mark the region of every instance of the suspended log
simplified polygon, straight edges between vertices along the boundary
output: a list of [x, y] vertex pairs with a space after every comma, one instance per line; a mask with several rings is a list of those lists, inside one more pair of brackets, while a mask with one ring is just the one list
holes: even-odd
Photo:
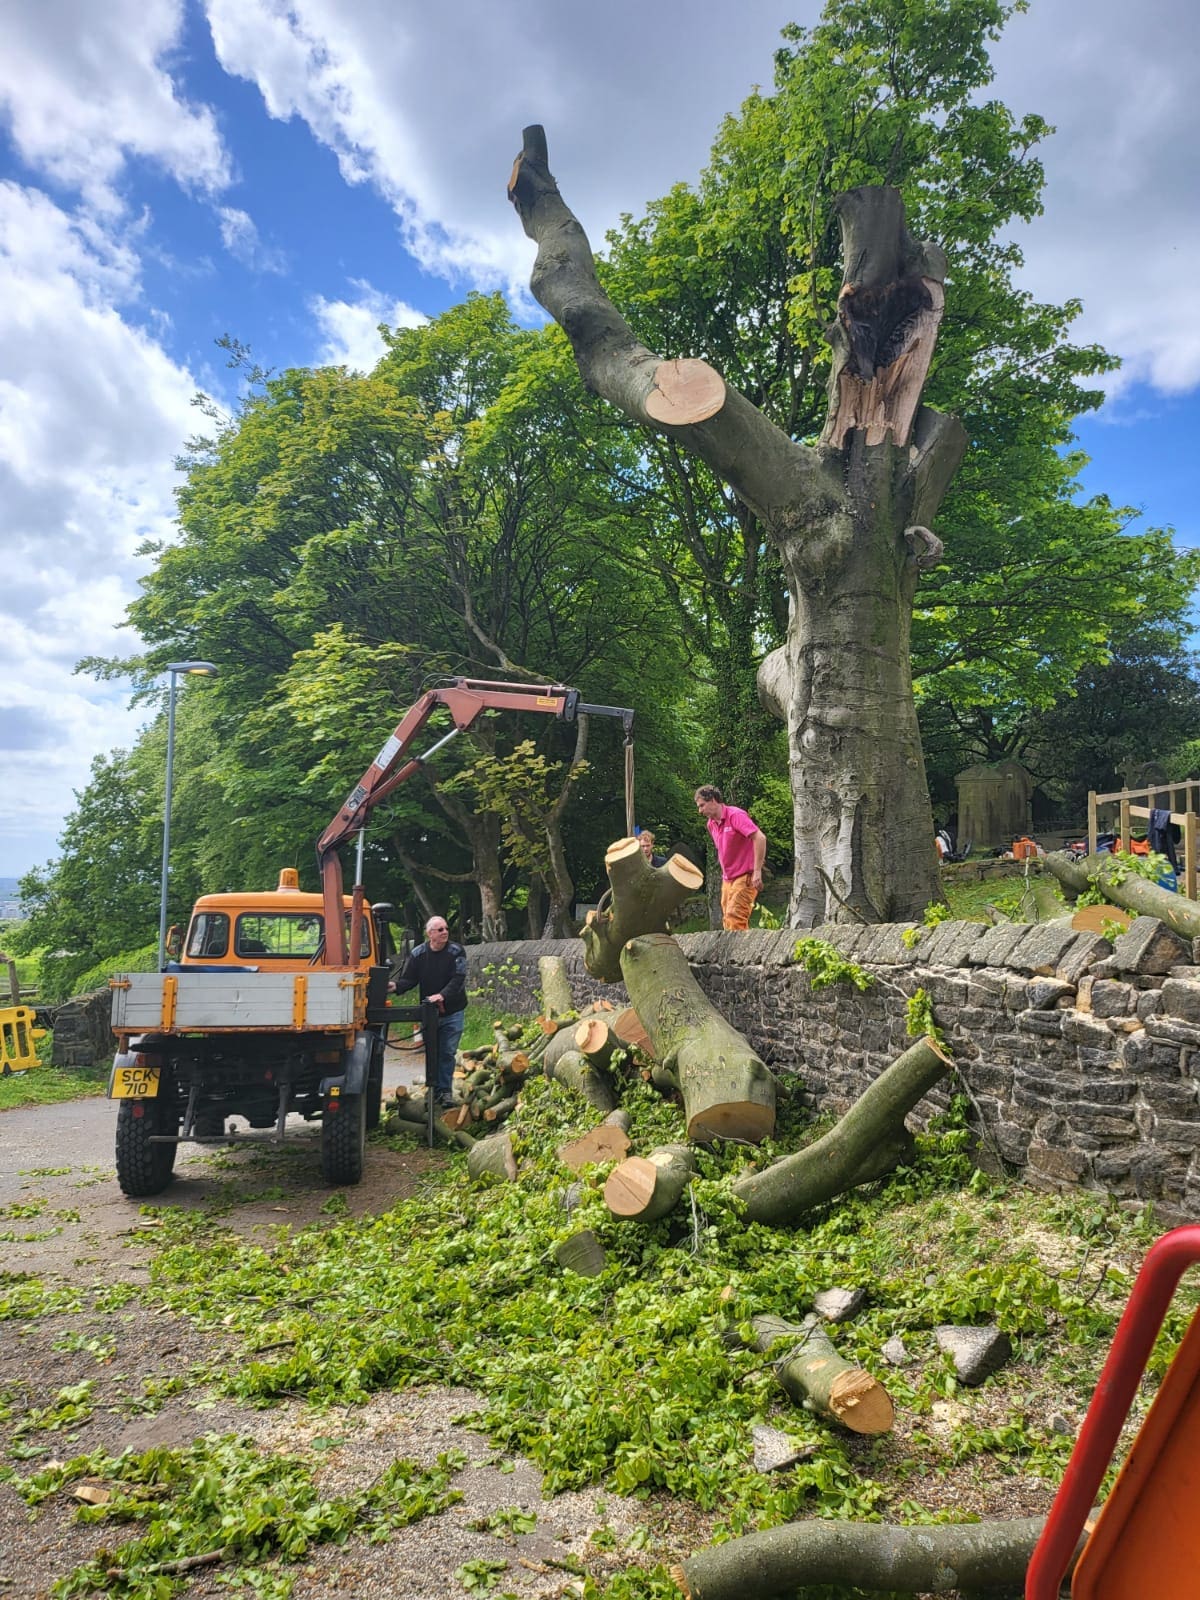
[[621, 1162], [608, 1177], [604, 1190], [604, 1200], [611, 1214], [620, 1219], [651, 1223], [673, 1210], [686, 1189], [695, 1170], [695, 1158], [688, 1147], [680, 1145], [658, 1147], [647, 1157], [631, 1157]]
[[467, 1165], [469, 1175], [474, 1182], [486, 1176], [508, 1182], [517, 1181], [517, 1166], [512, 1146], [511, 1136], [506, 1131], [478, 1140], [468, 1154]]
[[821, 1416], [859, 1434], [876, 1435], [892, 1431], [895, 1411], [886, 1389], [872, 1375], [842, 1358], [814, 1315], [797, 1326], [778, 1316], [763, 1314], [750, 1319], [755, 1335], [754, 1348], [766, 1354], [777, 1348], [776, 1374], [780, 1384], [793, 1400]]
[[564, 1017], [577, 1011], [564, 961], [559, 956], [543, 956], [538, 959], [539, 979], [542, 997], [543, 1012], [550, 1016]]
[[745, 1202], [747, 1220], [779, 1226], [793, 1223], [807, 1212], [844, 1191], [884, 1175], [911, 1151], [912, 1141], [904, 1127], [904, 1118], [946, 1071], [950, 1061], [928, 1037], [917, 1042], [884, 1070], [829, 1132], [809, 1146], [733, 1183], [734, 1193]]
[[612, 909], [589, 911], [582, 933], [587, 971], [604, 982], [618, 982], [622, 976], [621, 951], [628, 940], [644, 934], [665, 932], [670, 918], [688, 898], [703, 888], [703, 871], [680, 855], [674, 855], [660, 868], [651, 867], [636, 838], [615, 840], [606, 853], [605, 864], [611, 885]]
[[621, 1160], [627, 1155], [630, 1147], [629, 1131], [631, 1120], [628, 1112], [619, 1108], [607, 1116], [603, 1122], [578, 1138], [560, 1147], [557, 1153], [559, 1160], [573, 1170], [580, 1170], [587, 1165], [598, 1165]]
[[612, 1057], [616, 1050], [623, 1046], [606, 1020], [600, 1017], [593, 1017], [579, 1022], [574, 1031], [574, 1048], [599, 1070], [607, 1070]]
[[580, 1231], [558, 1245], [554, 1252], [555, 1261], [563, 1268], [585, 1276], [594, 1277], [602, 1273], [606, 1263], [606, 1256], [602, 1246], [592, 1230], [586, 1229]]
[[621, 968], [631, 1000], [648, 1033], [655, 1056], [678, 1080], [683, 1097], [689, 1141], [706, 1144], [718, 1138], [734, 1138], [757, 1143], [771, 1134], [775, 1123], [775, 1084], [772, 1075], [745, 1039], [723, 1019], [701, 991], [677, 942], [666, 934], [649, 934], [627, 942], [621, 956]]
[[1138, 914], [1157, 918], [1185, 940], [1200, 937], [1200, 906], [1130, 871], [1128, 860], [1120, 855], [1102, 854], [1076, 861], [1064, 852], [1053, 852], [1045, 857], [1044, 864], [1065, 886], [1077, 893], [1096, 886], [1115, 904]]
[[830, 1584], [893, 1593], [952, 1594], [973, 1592], [1021, 1595], [1028, 1565], [1044, 1524], [1043, 1517], [1005, 1521], [911, 1526], [851, 1523], [822, 1520], [786, 1524], [707, 1548], [670, 1569], [674, 1580], [687, 1600], [778, 1600], [806, 1591], [809, 1586]]
[[617, 1096], [610, 1081], [599, 1072], [578, 1051], [570, 1050], [560, 1055], [551, 1068], [547, 1067], [547, 1076], [584, 1099], [602, 1113], [606, 1114], [617, 1108]]

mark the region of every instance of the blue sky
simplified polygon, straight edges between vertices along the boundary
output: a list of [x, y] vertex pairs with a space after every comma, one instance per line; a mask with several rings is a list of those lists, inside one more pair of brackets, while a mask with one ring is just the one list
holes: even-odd
[[[128, 708], [128, 686], [74, 675], [80, 655], [130, 655], [137, 643], [120, 623], [147, 560], [135, 553], [144, 537], [170, 537], [174, 455], [200, 421], [189, 400], [199, 388], [230, 404], [234, 381], [213, 341], [228, 332], [269, 367], [337, 360], [368, 368], [379, 348], [375, 327], [435, 314], [473, 287], [502, 290], [523, 305], [531, 252], [503, 192], [524, 123], [546, 124], [555, 173], [595, 243], [619, 216], [699, 172], [721, 117], [770, 76], [781, 26], [815, 21], [816, 1], [743, 0], [736, 12], [714, 0], [611, 0], [602, 14], [573, 0], [443, 0], [10, 0], [0, 10], [0, 538], [6, 582], [0, 587], [0, 756], [0, 877], [48, 860], [94, 755], [131, 741], [147, 713]], [[1194, 80], [1200, 32], [1189, 0], [1151, 0], [1134, 15], [1120, 0], [1035, 0], [995, 47], [996, 91], [1016, 112], [1039, 111], [1058, 129], [1046, 147], [1046, 215], [1024, 232], [1025, 285], [1040, 298], [1085, 302], [1076, 337], [1101, 342], [1125, 360], [1103, 412], [1078, 426], [1092, 462], [1084, 482], [1200, 546], [1192, 467], [1200, 408], [1200, 322], [1187, 266], [1200, 252], [1195, 152], [1200, 146], [1200, 102]]]

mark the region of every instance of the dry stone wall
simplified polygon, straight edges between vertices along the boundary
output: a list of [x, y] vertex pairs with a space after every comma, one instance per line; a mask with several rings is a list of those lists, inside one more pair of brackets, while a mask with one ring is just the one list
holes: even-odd
[[[1153, 918], [1138, 918], [1114, 944], [1061, 923], [1028, 925], [946, 922], [905, 942], [906, 926], [833, 925], [815, 930], [876, 980], [865, 995], [845, 984], [814, 990], [808, 974], [794, 963], [795, 932], [699, 933], [679, 938], [702, 988], [778, 1074], [798, 1074], [815, 1107], [841, 1112], [910, 1041], [905, 1033], [905, 1001], [923, 987], [950, 1042], [973, 1109], [981, 1163], [1043, 1186], [1101, 1188], [1132, 1204], [1152, 1201], [1165, 1223], [1200, 1218], [1200, 954]], [[622, 986], [601, 985], [586, 974], [579, 941], [478, 945], [468, 951], [472, 980], [501, 1008], [526, 1013], [536, 1005], [537, 959], [546, 954], [562, 955], [579, 1003], [603, 996], [627, 1004]], [[946, 1104], [949, 1089], [926, 1098], [913, 1116], [918, 1125]]]

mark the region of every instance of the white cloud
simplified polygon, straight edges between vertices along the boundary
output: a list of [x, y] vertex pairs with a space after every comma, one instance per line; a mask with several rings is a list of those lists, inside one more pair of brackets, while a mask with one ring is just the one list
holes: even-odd
[[286, 261], [281, 252], [273, 250], [263, 244], [253, 219], [243, 210], [232, 207], [218, 207], [216, 213], [223, 243], [230, 254], [244, 265], [258, 271], [282, 274], [287, 270]]
[[[38, 794], [56, 794], [63, 812], [67, 793], [84, 785], [93, 753], [130, 741], [140, 719], [123, 707], [124, 692], [74, 677], [74, 665], [85, 653], [120, 657], [134, 651], [138, 641], [119, 626], [147, 563], [134, 555], [143, 538], [168, 534], [173, 518], [174, 457], [194, 425], [192, 379], [148, 334], [124, 320], [117, 306], [138, 296], [137, 264], [126, 247], [104, 239], [93, 223], [82, 225], [43, 195], [10, 183], [0, 185], [0, 529], [5, 581], [0, 593], [0, 631], [5, 641], [5, 669], [0, 696], [9, 729], [35, 724], [44, 729], [46, 748], [37, 758]], [[0, 785], [0, 874], [24, 870], [32, 856], [53, 853], [45, 825], [47, 803], [30, 808], [26, 784]], [[5, 752], [7, 772], [31, 770], [19, 750]]]
[[602, 21], [558, 0], [534, 0], [520, 11], [470, 0], [398, 9], [388, 0], [204, 0], [219, 58], [227, 71], [256, 84], [272, 117], [300, 116], [337, 155], [347, 182], [372, 181], [397, 211], [406, 247], [428, 269], [457, 281], [524, 294], [532, 251], [504, 194], [525, 123], [546, 124], [553, 166], [568, 182], [572, 202], [597, 244], [605, 229], [677, 180], [699, 172], [722, 114], [736, 109], [755, 81], [771, 82], [771, 50], [780, 29], [799, 12], [816, 13], [812, 0], [744, 0], [733, 27], [704, 18], [690, 0], [610, 0]]
[[1014, 16], [994, 52], [997, 94], [1017, 113], [1039, 112], [1058, 129], [1039, 151], [1046, 170], [1045, 214], [1020, 235], [1027, 262], [1022, 281], [1041, 299], [1057, 303], [1078, 296], [1085, 306], [1073, 334], [1079, 342], [1097, 341], [1123, 358], [1123, 369], [1107, 386], [1114, 395], [1137, 380], [1170, 394], [1200, 386], [1200, 313], [1185, 286], [1200, 251], [1200, 193], [1195, 154], [1200, 144], [1200, 96], [1195, 93], [1193, 64], [1200, 55], [1200, 21], [1192, 0], [1156, 0], [1135, 13], [1121, 0], [1090, 0], [1085, 10], [1074, 0], [1039, 0], [1027, 14]]
[[104, 213], [120, 208], [114, 188], [131, 156], [155, 161], [181, 184], [216, 192], [229, 182], [229, 163], [212, 110], [185, 103], [163, 61], [178, 41], [183, 21], [183, 0], [106, 0], [88, 5], [85, 14], [73, 0], [8, 0], [0, 9], [0, 109], [10, 119], [13, 143], [28, 166], [87, 196], [90, 205]]
[[420, 326], [426, 319], [423, 314], [401, 301], [392, 300], [363, 280], [351, 280], [360, 294], [356, 301], [329, 300], [321, 296], [314, 297], [310, 304], [324, 340], [316, 358], [319, 364], [344, 366], [354, 371], [370, 372], [385, 351], [378, 331], [380, 323], [392, 328]]

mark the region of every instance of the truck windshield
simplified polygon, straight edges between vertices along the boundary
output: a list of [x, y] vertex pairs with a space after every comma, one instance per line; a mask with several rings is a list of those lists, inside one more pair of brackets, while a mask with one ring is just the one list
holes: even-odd
[[[242, 913], [237, 920], [235, 939], [235, 953], [240, 957], [260, 959], [306, 959], [316, 955], [323, 939], [323, 917], [312, 913], [262, 911]], [[370, 918], [363, 916], [360, 958], [370, 955]], [[350, 918], [347, 912], [346, 927], [348, 935]]]
[[194, 917], [190, 928], [186, 953], [189, 959], [223, 958], [227, 954], [229, 941], [229, 917], [225, 913], [201, 912]]

